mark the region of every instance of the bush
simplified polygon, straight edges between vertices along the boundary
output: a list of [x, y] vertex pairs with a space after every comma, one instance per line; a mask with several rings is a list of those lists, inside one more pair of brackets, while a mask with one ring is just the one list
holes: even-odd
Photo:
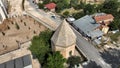
[[44, 64], [45, 62], [46, 57], [47, 59], [46, 55], [50, 52], [50, 40], [52, 33], [50, 30], [47, 30], [42, 32], [38, 35], [40, 36], [37, 36], [33, 37], [32, 42], [32, 44], [29, 49], [30, 49], [33, 55], [34, 56], [38, 59], [41, 64]]
[[68, 58], [67, 62], [70, 66], [70, 68], [75, 67], [73, 66], [78, 65], [82, 62], [79, 56], [72, 56]]
[[74, 13], [71, 15], [76, 19], [78, 19], [84, 16], [85, 14], [83, 11], [82, 12]]
[[64, 68], [64, 64], [66, 61], [66, 59], [61, 55], [59, 51], [57, 51], [55, 52], [51, 54], [50, 53], [47, 59], [47, 66], [46, 64], [47, 67], [45, 68]]
[[77, 10], [79, 10], [84, 8], [85, 7], [85, 3], [81, 2], [82, 3], [72, 6]]
[[68, 17], [69, 15], [69, 11], [65, 11], [63, 14], [64, 17]]

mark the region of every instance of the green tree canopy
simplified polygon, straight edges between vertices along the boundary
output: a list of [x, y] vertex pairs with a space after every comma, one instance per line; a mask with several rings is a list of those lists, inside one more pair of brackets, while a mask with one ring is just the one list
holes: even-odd
[[69, 11], [66, 11], [63, 13], [63, 17], [68, 17], [69, 15]]
[[63, 59], [63, 57], [60, 53], [59, 51], [52, 53], [51, 55], [50, 53], [47, 59], [47, 68], [64, 68], [64, 64], [66, 60], [64, 57]]
[[115, 30], [119, 29], [120, 31], [120, 19], [117, 18], [115, 19], [114, 20], [109, 26], [110, 26], [110, 30]]
[[85, 14], [82, 10], [81, 12], [73, 13], [72, 16], [76, 19], [78, 19], [84, 16]]
[[38, 7], [41, 9], [45, 8], [43, 7], [45, 6], [41, 3], [38, 3]]
[[44, 0], [44, 2], [42, 3], [47, 4], [51, 2], [51, 0], [50, 0]]
[[70, 6], [72, 7], [77, 5], [78, 4], [78, 0], [70, 0]]
[[102, 11], [106, 13], [112, 13], [112, 14], [117, 12], [118, 8], [119, 8], [120, 4], [118, 1], [119, 0], [108, 0], [110, 1], [105, 1], [103, 4], [103, 6]]
[[108, 0], [110, 1], [106, 1], [102, 4], [104, 5], [103, 8], [108, 9], [116, 9], [114, 10], [118, 9], [119, 5], [119, 4], [118, 0]]
[[48, 55], [46, 54], [50, 52], [50, 47], [49, 49], [50, 45], [50, 40], [52, 33], [50, 30], [47, 30], [42, 32], [38, 35], [40, 36], [35, 36], [32, 40], [32, 44], [31, 44], [29, 49], [30, 49], [34, 57], [35, 55], [36, 59], [37, 57], [40, 62], [41, 63], [43, 63], [45, 59], [45, 56]]
[[70, 66], [70, 68], [76, 66], [74, 65], [79, 65], [80, 62], [81, 64], [81, 60], [79, 56], [72, 56], [68, 58], [67, 62]]
[[73, 3], [75, 4], [71, 6], [75, 8], [74, 9], [78, 10], [83, 9], [84, 9], [86, 4], [82, 2], [79, 3], [81, 4]]
[[86, 7], [83, 8], [85, 14], [91, 14], [95, 13], [95, 5], [88, 4], [84, 6]]

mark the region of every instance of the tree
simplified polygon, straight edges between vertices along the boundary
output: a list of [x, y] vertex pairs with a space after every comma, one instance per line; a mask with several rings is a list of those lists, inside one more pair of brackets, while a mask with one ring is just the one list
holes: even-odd
[[69, 8], [70, 6], [69, 7], [70, 3], [70, 0], [62, 0], [61, 4], [62, 2], [64, 4], [64, 8]]
[[72, 14], [72, 16], [76, 19], [78, 19], [84, 16], [85, 14], [82, 10], [81, 12], [75, 13]]
[[51, 2], [51, 0], [44, 0], [43, 3], [43, 4], [47, 4]]
[[53, 2], [58, 3], [62, 1], [63, 0], [52, 0]]
[[57, 3], [56, 12], [59, 12], [65, 8], [65, 5], [62, 3]]
[[67, 4], [70, 4], [70, 1], [72, 0], [61, 0]]
[[83, 8], [85, 14], [91, 14], [95, 13], [95, 5], [88, 4], [84, 6], [86, 7]]
[[95, 9], [96, 12], [101, 12], [102, 8], [103, 8], [103, 4], [100, 4], [96, 6]]
[[69, 15], [69, 11], [65, 11], [63, 14], [64, 17], [68, 17]]
[[116, 30], [120, 28], [120, 19], [116, 19], [118, 18], [114, 19], [114, 21], [108, 26], [110, 26], [110, 30]]
[[118, 8], [119, 8], [119, 4], [118, 0], [108, 0], [110, 1], [105, 1], [103, 4], [103, 6], [102, 11], [108, 13], [112, 13], [112, 14], [117, 12]]
[[[77, 4], [78, 4], [78, 0], [70, 0], [70, 5], [72, 7], [76, 6], [77, 7], [78, 5]], [[77, 6], [76, 6], [77, 5]]]
[[84, 9], [85, 7], [85, 3], [81, 2], [79, 3], [81, 4], [75, 4], [73, 7], [77, 10]]
[[32, 44], [31, 44], [29, 49], [30, 49], [34, 57], [38, 58], [39, 61], [42, 65], [47, 57], [46, 56], [50, 51], [50, 40], [52, 33], [50, 30], [47, 30], [42, 32], [38, 35], [40, 36], [35, 36], [32, 40]]
[[67, 62], [70, 66], [70, 68], [74, 67], [75, 65], [79, 65], [81, 62], [81, 60], [79, 56], [72, 56], [68, 58]]
[[119, 8], [119, 4], [118, 0], [108, 0], [110, 1], [105, 1], [103, 5], [104, 5], [103, 8], [108, 9], [112, 9], [117, 10]]
[[63, 3], [57, 3], [57, 8], [62, 9], [63, 9], [64, 5]]
[[57, 12], [59, 13], [60, 11], [66, 8], [69, 8], [70, 2], [70, 0], [53, 0], [51, 1], [57, 4], [56, 11]]
[[44, 8], [44, 5], [42, 3], [38, 3], [39, 8], [42, 9]]
[[51, 54], [50, 53], [47, 59], [47, 68], [64, 68], [64, 65], [63, 65], [65, 62], [66, 61], [64, 57], [63, 59], [63, 57], [58, 50], [57, 52], [55, 52]]
[[118, 1], [119, 0], [106, 0], [103, 4], [101, 10], [101, 11], [106, 13], [111, 14], [114, 16], [114, 21], [108, 26], [110, 26], [110, 30], [115, 30], [120, 28], [119, 25], [120, 27], [120, 19], [119, 21], [120, 15], [118, 10], [120, 6], [119, 4], [120, 4]]

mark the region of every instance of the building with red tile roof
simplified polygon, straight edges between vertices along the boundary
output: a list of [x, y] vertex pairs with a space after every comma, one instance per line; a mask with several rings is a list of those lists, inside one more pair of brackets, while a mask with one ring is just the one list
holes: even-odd
[[112, 22], [114, 18], [112, 14], [102, 14], [100, 15], [96, 15], [93, 17], [96, 22], [97, 23], [101, 25], [98, 27], [98, 28], [102, 30], [104, 33], [105, 34], [108, 32], [109, 28], [109, 26], [108, 25]]
[[50, 10], [51, 11], [55, 11], [56, 5], [55, 3], [48, 3], [50, 4], [46, 4], [45, 7], [46, 8]]
[[109, 25], [111, 21], [113, 21], [114, 18], [112, 14], [103, 14], [105, 15], [94, 16], [95, 21], [98, 23], [104, 23], [105, 25]]

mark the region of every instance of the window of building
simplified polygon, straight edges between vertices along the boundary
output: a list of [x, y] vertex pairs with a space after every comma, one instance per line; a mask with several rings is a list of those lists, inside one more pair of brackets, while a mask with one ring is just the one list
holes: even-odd
[[72, 56], [72, 51], [70, 51], [69, 54], [69, 56]]

